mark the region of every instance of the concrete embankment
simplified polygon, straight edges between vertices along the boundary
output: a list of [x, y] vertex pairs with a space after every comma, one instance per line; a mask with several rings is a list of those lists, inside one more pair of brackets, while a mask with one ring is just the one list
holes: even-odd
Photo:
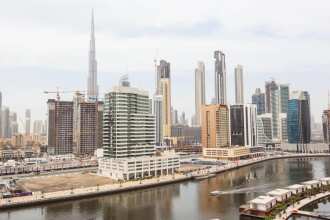
[[233, 162], [222, 167], [213, 169], [211, 167], [210, 173], [219, 173], [226, 172], [231, 170], [238, 169], [243, 167], [248, 166], [259, 163], [272, 160], [281, 159], [300, 158], [309, 158], [326, 157], [330, 157], [330, 154], [322, 153], [324, 154], [295, 154], [285, 155], [266, 157], [260, 158], [256, 158], [245, 161]]
[[74, 200], [84, 198], [97, 196], [102, 195], [118, 193], [122, 192], [148, 188], [179, 182], [188, 180], [192, 178], [191, 176], [179, 175], [173, 176], [166, 176], [159, 178], [148, 179], [141, 181], [127, 182], [120, 184], [115, 184], [76, 189], [61, 191], [46, 193], [37, 192], [30, 196], [14, 197], [12, 198], [0, 199], [0, 210], [6, 209], [13, 208], [25, 207], [31, 205], [35, 205], [59, 201], [63, 201]]
[[[10, 198], [0, 199], [0, 210], [11, 208], [21, 207], [31, 205], [60, 201], [72, 200], [81, 198], [90, 197], [107, 194], [111, 194], [116, 193], [152, 187], [184, 181], [191, 180], [195, 176], [200, 174], [200, 172], [195, 172], [188, 175], [178, 174], [173, 175], [175, 176], [163, 176], [158, 178], [146, 179], [141, 181], [133, 181], [121, 183], [96, 186], [84, 188], [78, 188], [67, 190], [52, 192], [45, 193], [39, 192], [33, 192], [33, 195], [29, 196], [15, 197]], [[220, 173], [239, 168], [270, 160], [291, 158], [314, 157], [329, 157], [330, 154], [292, 154], [288, 155], [274, 156], [248, 160], [246, 161], [232, 162], [228, 164], [223, 166], [213, 167], [207, 170], [202, 171], [202, 173], [208, 173], [206, 174], [216, 173]]]

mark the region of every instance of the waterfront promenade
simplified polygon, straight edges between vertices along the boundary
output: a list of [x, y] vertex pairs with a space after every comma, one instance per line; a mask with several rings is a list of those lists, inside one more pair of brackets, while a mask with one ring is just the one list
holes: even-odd
[[76, 188], [72, 189], [46, 193], [35, 191], [31, 196], [16, 197], [0, 199], [0, 209], [30, 205], [63, 200], [76, 199], [84, 197], [95, 196], [103, 194], [108, 194], [140, 189], [145, 188], [182, 181], [190, 180], [191, 179], [198, 175], [204, 174], [219, 173], [238, 168], [269, 160], [291, 158], [314, 157], [329, 157], [330, 154], [286, 154], [282, 155], [275, 155], [259, 158], [255, 158], [247, 160], [229, 162], [228, 164], [220, 166], [213, 166], [210, 168], [193, 172], [182, 174], [178, 174], [148, 179], [118, 183], [99, 186], [95, 186], [83, 188]]
[[298, 210], [308, 205], [309, 204], [319, 200], [330, 196], [330, 192], [323, 192], [318, 194], [317, 194], [303, 199], [291, 205], [285, 210], [277, 215], [274, 219], [277, 220], [285, 220], [289, 219], [292, 215], [297, 214], [309, 217], [318, 217], [317, 215], [312, 213], [313, 212], [306, 212]]

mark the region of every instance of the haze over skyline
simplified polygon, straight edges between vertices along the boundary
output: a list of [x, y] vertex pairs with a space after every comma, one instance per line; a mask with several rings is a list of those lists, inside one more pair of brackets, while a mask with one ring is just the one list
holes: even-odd
[[[330, 48], [330, 28], [328, 24], [330, 3], [319, 0], [314, 2], [293, 0], [289, 2], [281, 0], [276, 2], [250, 1], [162, 1], [92, 1], [47, 1], [35, 0], [27, 2], [14, 0], [3, 4], [0, 10], [0, 23], [2, 31], [0, 58], [0, 69], [1, 75], [0, 90], [3, 94], [3, 104], [19, 114], [22, 119], [26, 108], [31, 109], [33, 119], [45, 119], [47, 109], [46, 100], [56, 95], [44, 95], [43, 90], [56, 91], [56, 86], [63, 90], [86, 90], [90, 28], [91, 9], [94, 8], [96, 45], [96, 57], [98, 61], [98, 82], [101, 96], [117, 84], [122, 74], [129, 74], [132, 86], [147, 89], [151, 96], [155, 90], [155, 74], [153, 61], [158, 50], [158, 58], [166, 60], [171, 63], [172, 93], [172, 106], [180, 111], [185, 111], [190, 120], [194, 110], [194, 70], [199, 60], [205, 62], [206, 102], [209, 103], [214, 94], [214, 68], [213, 51], [220, 49], [226, 54], [228, 99], [230, 103], [234, 103], [234, 68], [238, 63], [244, 66], [245, 100], [251, 103], [251, 95], [258, 86], [264, 90], [264, 82], [273, 78], [280, 83], [289, 83], [292, 90], [308, 90], [311, 96], [311, 110], [316, 120], [320, 121], [322, 112], [327, 106], [327, 100], [330, 63], [327, 55]], [[72, 96], [65, 94], [61, 98], [71, 100]]]

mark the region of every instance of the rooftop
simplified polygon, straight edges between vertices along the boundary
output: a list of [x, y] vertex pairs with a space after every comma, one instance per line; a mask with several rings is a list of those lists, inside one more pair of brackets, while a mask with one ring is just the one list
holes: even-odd
[[299, 184], [296, 184], [286, 187], [288, 189], [298, 189], [303, 188], [306, 186]]
[[291, 191], [286, 189], [282, 189], [278, 188], [278, 189], [273, 190], [267, 193], [269, 195], [283, 195], [291, 192]]
[[266, 204], [270, 203], [277, 200], [276, 199], [276, 198], [269, 196], [260, 196], [256, 198], [248, 202], [248, 203], [252, 204], [250, 203], [259, 204]]
[[303, 185], [311, 185], [318, 184], [321, 182], [318, 180], [309, 180], [311, 181], [302, 182]]

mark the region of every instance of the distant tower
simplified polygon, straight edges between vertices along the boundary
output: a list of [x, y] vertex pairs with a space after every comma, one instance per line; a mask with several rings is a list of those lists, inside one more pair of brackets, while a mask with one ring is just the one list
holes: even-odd
[[2, 130], [2, 94], [0, 91], [0, 138], [1, 138], [3, 133]]
[[243, 74], [243, 66], [241, 65], [237, 65], [235, 68], [235, 103], [238, 104], [244, 104], [244, 91]]
[[260, 88], [258, 88], [254, 91], [256, 92], [252, 95], [252, 104], [255, 104], [257, 107], [257, 114], [260, 115], [265, 113], [265, 93], [262, 93]]
[[25, 114], [25, 133], [26, 135], [30, 135], [31, 131], [31, 111], [30, 109], [26, 109]]
[[216, 104], [221, 104], [226, 105], [227, 103], [227, 96], [226, 89], [227, 91], [226, 84], [226, 73], [225, 54], [221, 51], [216, 51], [214, 52], [215, 66], [215, 94]]
[[201, 108], [205, 103], [205, 66], [203, 62], [198, 62], [197, 67], [195, 70], [195, 119], [194, 121], [197, 126], [200, 126], [201, 124]]
[[94, 25], [94, 14], [92, 9], [91, 28], [90, 46], [89, 55], [89, 68], [88, 81], [87, 92], [87, 96], [90, 101], [96, 101], [98, 97], [98, 93], [97, 76], [97, 63], [95, 53], [95, 44]]

